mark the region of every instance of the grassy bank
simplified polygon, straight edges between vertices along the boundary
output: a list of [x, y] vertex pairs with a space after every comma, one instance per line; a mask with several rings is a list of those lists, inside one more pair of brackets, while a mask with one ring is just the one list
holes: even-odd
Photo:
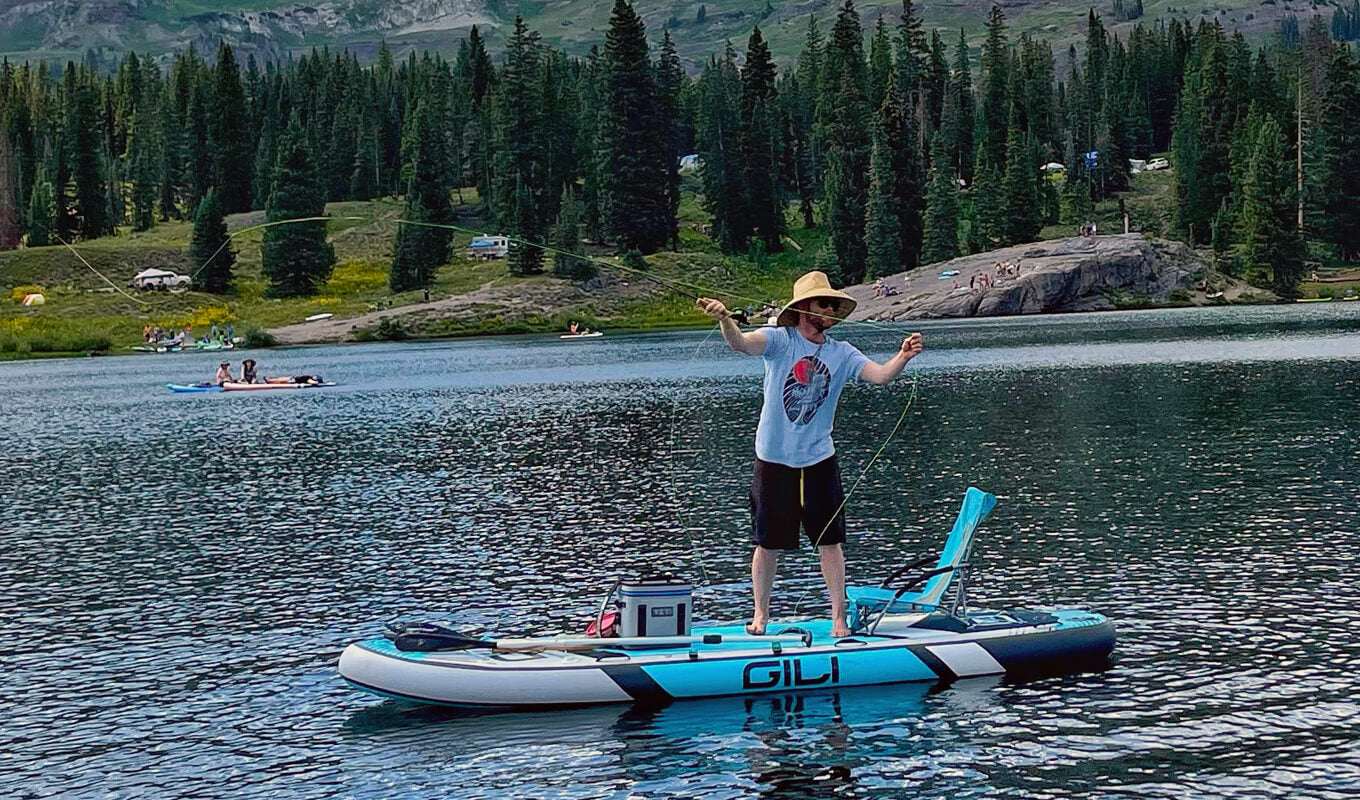
[[[267, 282], [260, 260], [261, 231], [249, 231], [233, 237], [232, 246], [237, 254], [234, 292], [223, 296], [198, 292], [142, 292], [126, 287], [127, 280], [146, 267], [191, 274], [198, 265], [189, 263], [188, 247], [193, 225], [183, 221], [161, 222], [149, 232], [120, 234], [87, 242], [0, 252], [0, 358], [130, 352], [127, 347], [141, 343], [145, 325], [180, 331], [189, 326], [195, 335], [205, 335], [213, 325], [234, 325], [238, 336], [300, 321], [323, 311], [342, 318], [389, 306], [395, 310], [424, 299], [421, 291], [393, 293], [386, 286], [391, 249], [401, 205], [391, 199], [362, 203], [331, 203], [326, 211], [337, 218], [327, 225], [338, 260], [333, 273], [314, 298], [267, 299]], [[431, 287], [432, 298], [460, 294], [482, 285], [511, 282], [503, 262], [474, 261], [459, 257], [439, 271]], [[229, 229], [239, 231], [264, 221], [261, 212], [229, 217]], [[19, 303], [25, 293], [42, 293], [45, 304], [25, 307]], [[459, 233], [454, 236], [454, 251], [461, 254], [472, 236]]]
[[[718, 294], [735, 306], [782, 302], [796, 276], [814, 267], [827, 235], [823, 228], [803, 229], [795, 209], [788, 212], [788, 235], [783, 253], [723, 256], [704, 231], [709, 220], [696, 199], [696, 185], [690, 176], [680, 203], [680, 252], [664, 251], [647, 257], [647, 272], [655, 281], [616, 267], [602, 269], [603, 285], [581, 290], [551, 275], [520, 277], [509, 275], [505, 261], [475, 261], [463, 255], [472, 234], [459, 232], [453, 236], [453, 259], [437, 271], [429, 291], [432, 302], [488, 288], [487, 302], [465, 302], [408, 315], [425, 301], [422, 291], [392, 293], [386, 283], [401, 204], [393, 199], [329, 204], [328, 233], [338, 260], [333, 273], [314, 298], [268, 299], [260, 252], [262, 231], [248, 229], [264, 221], [262, 211], [229, 217], [237, 259], [234, 290], [229, 294], [138, 292], [125, 285], [140, 270], [153, 267], [191, 275], [198, 266], [189, 263], [188, 246], [193, 226], [183, 221], [163, 222], [146, 233], [127, 232], [67, 248], [61, 245], [0, 253], [0, 359], [59, 354], [130, 353], [147, 325], [205, 335], [212, 325], [230, 325], [259, 344], [267, 339], [257, 333], [302, 322], [309, 316], [327, 312], [339, 320], [391, 309], [392, 316], [357, 331], [358, 339], [389, 339], [562, 331], [573, 320], [599, 329], [654, 329], [707, 324], [685, 294]], [[1136, 175], [1132, 190], [1121, 196], [1133, 229], [1155, 236], [1170, 235], [1175, 177], [1165, 171]], [[1104, 233], [1122, 231], [1119, 197], [1097, 203], [1090, 215]], [[457, 224], [473, 231], [482, 229], [476, 192], [462, 191]], [[1304, 284], [1305, 296], [1360, 290], [1360, 273], [1353, 283]], [[1041, 239], [1076, 235], [1079, 223], [1045, 227]], [[29, 292], [42, 292], [47, 303], [24, 307], [18, 301]], [[588, 252], [608, 263], [619, 263], [609, 248], [597, 247]], [[1143, 307], [1147, 300], [1118, 298], [1127, 307]], [[684, 284], [679, 293], [665, 286]]]

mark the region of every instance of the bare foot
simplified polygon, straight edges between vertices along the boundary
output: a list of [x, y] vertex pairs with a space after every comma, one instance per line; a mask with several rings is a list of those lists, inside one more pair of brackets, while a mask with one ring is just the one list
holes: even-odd
[[842, 638], [850, 636], [851, 632], [847, 625], [842, 621], [836, 621], [833, 625], [831, 633], [832, 638]]
[[754, 621], [745, 625], [746, 634], [754, 636], [763, 636], [766, 632], [766, 623], [762, 622]]

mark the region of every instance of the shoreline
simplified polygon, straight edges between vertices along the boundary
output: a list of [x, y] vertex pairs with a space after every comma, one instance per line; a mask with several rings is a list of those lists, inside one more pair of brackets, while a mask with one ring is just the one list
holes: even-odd
[[[1097, 315], [1179, 310], [1311, 306], [1333, 302], [1347, 302], [1339, 298], [1319, 301], [1239, 303], [1206, 303], [1172, 302], [1120, 308], [1077, 309], [1032, 313], [980, 316], [882, 319], [871, 318], [847, 319], [846, 324], [880, 326], [897, 325], [906, 330], [914, 325], [967, 324], [973, 322], [1000, 322], [1024, 319], [1071, 317], [1084, 314]], [[379, 344], [418, 344], [465, 340], [499, 339], [516, 340], [533, 339], [556, 340], [566, 331], [554, 328], [514, 332], [474, 331], [429, 335], [414, 334], [401, 339], [377, 339], [330, 341], [297, 341], [265, 347], [238, 347], [231, 350], [204, 350], [204, 354], [219, 356], [230, 353], [232, 359], [241, 353]], [[142, 356], [169, 356], [191, 354], [201, 351], [187, 350], [176, 353], [145, 353], [122, 348], [103, 351], [77, 352], [48, 352], [24, 354], [0, 353], [0, 364], [45, 360], [100, 358]], [[713, 326], [687, 321], [646, 326], [601, 327], [604, 337], [582, 341], [595, 342], [608, 338], [651, 334], [709, 331]], [[765, 326], [746, 326], [744, 330], [756, 330]]]

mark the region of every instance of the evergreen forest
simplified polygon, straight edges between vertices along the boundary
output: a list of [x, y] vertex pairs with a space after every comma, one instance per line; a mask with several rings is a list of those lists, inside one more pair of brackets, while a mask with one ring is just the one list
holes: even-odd
[[[318, 50], [283, 63], [239, 60], [226, 42], [209, 56], [190, 49], [162, 61], [130, 52], [112, 75], [79, 64], [9, 63], [0, 66], [0, 249], [92, 240], [123, 228], [146, 230], [166, 220], [194, 220], [200, 285], [223, 292], [231, 286], [231, 255], [221, 217], [261, 209], [268, 223], [305, 220], [266, 229], [262, 263], [275, 296], [307, 296], [329, 275], [334, 259], [321, 219], [327, 202], [394, 197], [405, 205], [392, 253], [390, 284], [395, 291], [422, 287], [449, 257], [454, 195], [475, 189], [487, 226], [527, 242], [511, 250], [511, 273], [589, 277], [594, 265], [569, 256], [588, 243], [635, 257], [678, 246], [678, 207], [686, 181], [712, 222], [704, 230], [724, 253], [757, 256], [783, 250], [791, 226], [824, 228], [826, 245], [814, 260], [839, 284], [852, 284], [956, 256], [1034, 240], [1051, 221], [1080, 221], [1094, 203], [1130, 187], [1130, 161], [1168, 152], [1175, 184], [1174, 230], [1192, 245], [1213, 247], [1228, 268], [1287, 297], [1295, 295], [1306, 262], [1321, 258], [1354, 261], [1360, 248], [1360, 76], [1348, 15], [1330, 25], [1318, 16], [1256, 48], [1215, 22], [1134, 24], [1122, 39], [1091, 9], [1084, 44], [1056, 53], [1044, 39], [1012, 34], [999, 6], [980, 19], [980, 48], [967, 32], [926, 31], [910, 0], [904, 0], [900, 21], [864, 23], [851, 0], [827, 20], [808, 16], [805, 45], [794, 63], [780, 69], [759, 29], [687, 72], [667, 31], [656, 41], [627, 1], [616, 0], [605, 38], [582, 59], [554, 49], [518, 19], [501, 53], [491, 54], [475, 26], [451, 58], [424, 52], [397, 59], [385, 45], [368, 66], [349, 53]], [[1143, 5], [1125, 1], [1112, 17], [1137, 20]], [[681, 159], [694, 154], [695, 175], [681, 175]]]

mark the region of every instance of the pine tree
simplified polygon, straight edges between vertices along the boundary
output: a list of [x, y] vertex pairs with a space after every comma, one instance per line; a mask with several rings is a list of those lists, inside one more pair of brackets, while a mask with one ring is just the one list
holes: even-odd
[[[512, 35], [507, 43], [505, 67], [501, 75], [496, 102], [496, 144], [492, 185], [493, 210], [505, 233], [528, 242], [544, 242], [555, 209], [549, 209], [544, 196], [547, 191], [561, 192], [559, 187], [549, 187], [548, 141], [542, 91], [543, 51], [538, 33], [530, 33], [522, 17], [517, 17]], [[512, 249], [509, 260], [510, 271], [519, 275], [537, 274], [543, 271], [543, 250], [527, 244]]]
[[933, 264], [960, 256], [958, 230], [959, 216], [957, 192], [943, 137], [938, 131], [932, 142], [932, 166], [926, 201], [926, 212], [924, 228], [924, 240], [921, 258], [922, 264]]
[[970, 205], [968, 244], [970, 252], [982, 252], [994, 249], [1004, 244], [1006, 235], [1005, 204], [1005, 192], [1002, 177], [992, 166], [983, 166], [979, 171], [970, 193]]
[[149, 230], [154, 224], [156, 213], [160, 202], [159, 147], [159, 133], [153, 121], [156, 116], [153, 108], [145, 107], [133, 110], [129, 123], [128, 145], [130, 176], [132, 183], [132, 201], [133, 213], [132, 226], [135, 231]]
[[443, 164], [445, 142], [433, 108], [436, 102], [418, 102], [403, 137], [404, 174], [409, 175], [402, 218], [412, 223], [398, 226], [389, 281], [390, 288], [397, 292], [428, 287], [437, 268], [449, 260], [452, 230], [439, 226], [453, 224], [453, 214]]
[[212, 184], [214, 160], [210, 134], [211, 88], [208, 82], [206, 67], [199, 61], [191, 62], [188, 102], [185, 117], [186, 122], [183, 172], [186, 184], [183, 198], [186, 208], [193, 210]]
[[923, 236], [922, 218], [923, 204], [923, 166], [915, 145], [919, 139], [914, 130], [913, 119], [925, 122], [919, 115], [912, 114], [912, 104], [903, 98], [897, 85], [891, 85], [877, 114], [876, 126], [882, 135], [882, 142], [888, 156], [892, 178], [893, 210], [897, 217], [900, 262], [899, 269], [912, 269], [918, 266]]
[[603, 203], [601, 192], [601, 163], [604, 149], [601, 145], [601, 110], [603, 86], [603, 63], [597, 47], [592, 45], [579, 71], [577, 89], [579, 116], [579, 146], [582, 153], [581, 210], [582, 235], [585, 239], [596, 242], [604, 240]]
[[984, 164], [999, 170], [1006, 164], [1006, 143], [1008, 132], [1009, 104], [1009, 61], [1007, 47], [1005, 18], [1000, 8], [994, 5], [989, 12], [986, 23], [987, 33], [981, 56], [982, 76], [982, 93], [980, 113], [981, 130], [979, 139], [981, 159]]
[[703, 205], [712, 217], [712, 237], [724, 254], [744, 251], [751, 232], [751, 216], [748, 209], [746, 192], [742, 179], [742, 170], [741, 79], [735, 64], [735, 54], [729, 43], [722, 58], [710, 60], [698, 81], [699, 110], [698, 115], [699, 175], [703, 190]]
[[1007, 167], [1004, 180], [1005, 209], [1004, 214], [1004, 239], [1007, 244], [1017, 244], [1032, 241], [1037, 238], [1042, 226], [1042, 211], [1038, 189], [1038, 170], [1032, 142], [1021, 132], [1020, 125], [1016, 124], [1011, 129], [1007, 144]]
[[239, 68], [232, 50], [225, 42], [221, 42], [218, 49], [216, 66], [213, 72], [212, 106], [209, 130], [212, 151], [212, 181], [219, 195], [219, 201], [227, 214], [250, 210], [251, 190], [251, 174], [254, 137], [248, 127], [249, 119]]
[[1226, 63], [1223, 57], [1224, 42], [1221, 28], [1202, 28], [1195, 45], [1196, 50], [1186, 65], [1184, 86], [1173, 126], [1172, 155], [1177, 195], [1176, 216], [1178, 228], [1197, 241], [1204, 241], [1211, 227], [1212, 218], [1231, 191], [1228, 151], [1231, 133], [1246, 109], [1231, 107], [1228, 98], [1228, 80]]
[[28, 247], [37, 247], [46, 246], [51, 243], [51, 232], [55, 224], [56, 207], [53, 186], [40, 173], [30, 197], [27, 219], [28, 223], [26, 240]]
[[872, 278], [890, 275], [899, 271], [902, 254], [902, 243], [898, 224], [899, 202], [894, 193], [894, 176], [892, 170], [890, 148], [881, 126], [877, 126], [873, 140], [871, 154], [870, 179], [866, 219], [865, 239], [867, 246], [867, 277]]
[[468, 47], [468, 57], [467, 61], [469, 74], [468, 79], [472, 94], [472, 101], [474, 105], [481, 105], [494, 79], [495, 70], [476, 25], [472, 25], [467, 41]]
[[866, 270], [867, 252], [863, 236], [871, 144], [869, 138], [873, 118], [865, 93], [867, 81], [860, 22], [852, 0], [844, 0], [826, 50], [817, 104], [818, 123], [825, 135], [825, 195], [826, 215], [841, 280], [851, 284], [861, 282]]
[[575, 193], [568, 189], [564, 189], [560, 204], [559, 215], [554, 233], [554, 245], [556, 250], [553, 260], [553, 273], [560, 277], [581, 281], [591, 280], [599, 273], [594, 262], [576, 255], [581, 249], [580, 233], [581, 227], [582, 205]]
[[663, 33], [663, 38], [656, 70], [658, 96], [661, 108], [666, 147], [664, 157], [666, 176], [666, 216], [669, 226], [667, 233], [673, 250], [678, 250], [678, 224], [677, 220], [680, 198], [679, 160], [684, 153], [682, 146], [683, 103], [682, 92], [686, 84], [686, 77], [668, 30]]
[[868, 65], [868, 94], [871, 107], [876, 109], [881, 106], [889, 85], [895, 80], [892, 53], [892, 45], [884, 18], [880, 15], [875, 25], [874, 32], [870, 40], [870, 51]]
[[[975, 148], [974, 135], [974, 116], [973, 91], [969, 61], [969, 51], [964, 32], [960, 30], [946, 102], [952, 109], [952, 124], [942, 120], [941, 126], [943, 130], [950, 161], [960, 178], [970, 182], [973, 175], [973, 161]], [[951, 118], [951, 113], [947, 111], [942, 116]]]
[[824, 132], [817, 120], [817, 107], [824, 52], [823, 38], [814, 15], [809, 15], [805, 43], [797, 61], [796, 76], [800, 94], [787, 100], [795, 104], [791, 110], [794, 116], [796, 133], [801, 150], [799, 154], [800, 202], [805, 228], [815, 227], [813, 209], [814, 201], [821, 187], [824, 168]]
[[781, 238], [784, 232], [784, 203], [778, 180], [781, 150], [778, 102], [775, 85], [776, 71], [770, 52], [757, 26], [749, 39], [746, 66], [741, 75], [741, 175], [746, 191], [745, 213], [748, 217], [752, 234], [760, 239], [767, 253], [782, 251]]
[[[274, 297], [312, 296], [330, 274], [335, 261], [333, 246], [326, 241], [326, 223], [322, 221], [305, 221], [272, 226], [264, 230], [261, 251], [264, 272], [270, 281], [270, 292]], [[325, 213], [324, 194], [306, 135], [295, 114], [280, 143], [273, 187], [266, 204], [266, 221], [273, 222], [319, 217]]]
[[1243, 261], [1249, 275], [1271, 275], [1275, 292], [1282, 297], [1297, 298], [1304, 254], [1302, 243], [1295, 226], [1295, 203], [1294, 182], [1284, 136], [1274, 118], [1266, 117], [1259, 128], [1257, 139], [1242, 191], [1242, 210], [1239, 233], [1244, 244]]
[[75, 187], [74, 202], [80, 238], [92, 239], [112, 231], [112, 222], [108, 219], [107, 188], [100, 165], [104, 127], [101, 119], [99, 90], [93, 75], [78, 74], [73, 64], [68, 62], [63, 84], [65, 106], [63, 138], [68, 148], [68, 158]]
[[[20, 216], [18, 206], [19, 199], [16, 180], [16, 161], [8, 117], [0, 117], [0, 250], [11, 250], [18, 247], [20, 235]], [[0, 112], [3, 112], [3, 94], [0, 94]]]
[[626, 0], [614, 0], [604, 55], [608, 85], [606, 92], [600, 146], [612, 168], [607, 174], [603, 187], [609, 232], [621, 249], [636, 249], [645, 254], [653, 253], [667, 242], [673, 223], [668, 211], [664, 138], [656, 135], [663, 122], [650, 61], [643, 22]]
[[1324, 205], [1326, 223], [1322, 227], [1326, 239], [1334, 246], [1339, 257], [1350, 262], [1360, 256], [1360, 131], [1356, 127], [1356, 120], [1360, 118], [1360, 69], [1348, 47], [1338, 47], [1330, 66], [1319, 134], [1324, 144], [1326, 170]]
[[190, 262], [194, 265], [197, 280], [203, 291], [223, 295], [230, 290], [233, 278], [232, 271], [235, 260], [235, 254], [229, 245], [228, 233], [221, 205], [216, 196], [215, 190], [210, 190], [200, 203], [194, 216], [194, 224], [189, 253]]
[[943, 111], [945, 93], [949, 82], [949, 65], [946, 47], [938, 29], [931, 32], [930, 54], [925, 70], [922, 81], [927, 124], [922, 130], [934, 131], [940, 127]]

